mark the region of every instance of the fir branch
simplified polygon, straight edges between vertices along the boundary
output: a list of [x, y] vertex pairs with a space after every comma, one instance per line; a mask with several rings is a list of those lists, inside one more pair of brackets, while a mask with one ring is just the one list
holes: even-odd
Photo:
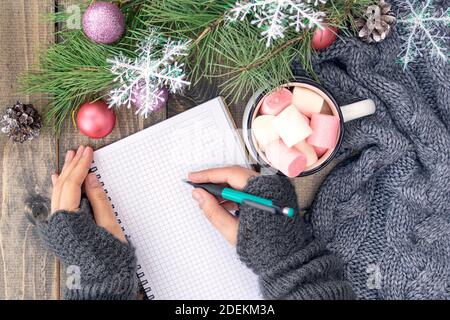
[[227, 25], [227, 28], [231, 28], [234, 32], [224, 31], [220, 38], [214, 40], [209, 44], [210, 48], [216, 56], [212, 65], [212, 73], [205, 76], [211, 78], [220, 78], [224, 82], [221, 84], [222, 94], [226, 96], [233, 101], [237, 101], [244, 97], [248, 92], [252, 92], [262, 89], [267, 89], [275, 87], [292, 78], [291, 63], [296, 54], [296, 50], [292, 47], [283, 49], [268, 59], [264, 58], [271, 52], [266, 47], [264, 42], [259, 41], [260, 37], [259, 30], [253, 28], [248, 24], [241, 24], [237, 25]]
[[[235, 25], [225, 24], [225, 17], [227, 12], [224, 8], [231, 8], [235, 1], [206, 1], [184, 0], [157, 0], [145, 4], [147, 14], [145, 18], [148, 24], [159, 26], [171, 36], [189, 37], [195, 40], [191, 43], [191, 53], [186, 62], [191, 69], [190, 78], [195, 84], [203, 77], [209, 78], [213, 77], [230, 76], [230, 67], [237, 65], [242, 66], [232, 72], [250, 71], [254, 69], [260, 70], [261, 74], [265, 73], [264, 66], [277, 55], [288, 49], [295, 49], [297, 53], [292, 59], [299, 59], [304, 68], [315, 78], [311, 63], [311, 56], [315, 53], [310, 45], [312, 31], [305, 31], [300, 34], [292, 32], [286, 34], [285, 39], [277, 41], [274, 50], [267, 49], [260, 60], [247, 65], [243, 63], [245, 53], [240, 57], [234, 57], [234, 61], [228, 61], [232, 66], [224, 66], [228, 71], [221, 71], [216, 62], [223, 60], [223, 54], [213, 48], [212, 44], [227, 43], [230, 47], [239, 46], [238, 38], [234, 42], [227, 42], [228, 34], [238, 34], [242, 37], [246, 38]], [[329, 24], [336, 27], [347, 34], [351, 33], [355, 23], [354, 16], [358, 17], [365, 9], [367, 5], [375, 3], [376, 0], [334, 0], [320, 6], [320, 10], [326, 11]], [[243, 21], [241, 28], [258, 29], [248, 21]], [[258, 43], [259, 39], [244, 39], [243, 43]], [[257, 78], [261, 78], [260, 74], [256, 74]], [[289, 66], [292, 61], [286, 62]], [[212, 5], [214, 10], [209, 10]], [[244, 84], [242, 79], [239, 84]], [[253, 87], [245, 85], [242, 87]]]
[[197, 46], [209, 33], [213, 31], [223, 22], [225, 18], [222, 16], [213, 22], [203, 30], [197, 38], [193, 41], [191, 46], [192, 48]]
[[251, 69], [255, 68], [265, 63], [288, 48], [292, 46], [296, 43], [303, 40], [305, 37], [304, 33], [299, 36], [291, 39], [282, 44], [282, 45], [269, 53], [258, 61], [254, 62], [254, 63], [241, 68], [240, 71], [247, 71]]
[[[127, 32], [123, 39], [116, 45], [107, 45], [95, 44], [88, 39], [81, 30], [67, 30], [63, 25], [59, 34], [60, 42], [49, 47], [41, 57], [39, 65], [31, 72], [20, 79], [23, 93], [43, 93], [48, 96], [50, 103], [46, 106], [45, 122], [48, 126], [50, 123], [58, 134], [65, 119], [82, 104], [88, 101], [97, 100], [106, 97], [107, 93], [112, 87], [115, 76], [111, 73], [108, 59], [121, 54], [134, 57], [136, 44], [133, 34], [138, 31], [140, 36], [144, 35], [145, 24], [135, 18], [140, 16], [136, 8], [137, 1], [130, 1], [123, 10], [126, 15], [127, 27]], [[61, 23], [69, 17], [61, 11], [53, 16], [56, 22]]]
[[[180, 61], [188, 66], [190, 71], [189, 80], [194, 83], [203, 78], [210, 79], [220, 78], [223, 83], [221, 87], [224, 95], [233, 95], [233, 101], [238, 100], [248, 93], [263, 88], [271, 88], [292, 79], [291, 63], [295, 60], [299, 60], [302, 66], [314, 76], [310, 57], [316, 53], [311, 47], [312, 31], [286, 32], [285, 38], [275, 40], [272, 48], [266, 48], [265, 43], [260, 41], [260, 30], [247, 19], [237, 25], [227, 23], [225, 19], [228, 9], [232, 8], [237, 0], [110, 0], [119, 4], [126, 17], [126, 33], [119, 43], [107, 46], [96, 44], [87, 39], [81, 30], [69, 30], [62, 28], [59, 34], [61, 42], [49, 48], [43, 56], [39, 67], [22, 80], [25, 91], [29, 93], [38, 92], [47, 94], [51, 100], [47, 110], [47, 122], [55, 121], [55, 127], [58, 131], [64, 120], [84, 102], [104, 97], [113, 85], [114, 76], [111, 72], [108, 60], [122, 54], [132, 59], [136, 58], [135, 51], [139, 41], [148, 35], [149, 27], [157, 27], [169, 37], [179, 40], [192, 39], [189, 56]], [[378, 0], [330, 0], [324, 5], [320, 5], [319, 10], [326, 13], [328, 23], [338, 28], [342, 34], [352, 34], [356, 20], [369, 4], [374, 4]], [[68, 17], [63, 10], [53, 16], [54, 22], [63, 23]], [[83, 6], [91, 2], [82, 0]]]

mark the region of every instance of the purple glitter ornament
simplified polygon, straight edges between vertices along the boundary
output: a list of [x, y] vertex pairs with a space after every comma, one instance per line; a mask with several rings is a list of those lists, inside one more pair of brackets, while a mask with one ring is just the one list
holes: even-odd
[[100, 1], [90, 5], [84, 14], [82, 22], [83, 26], [83, 30], [87, 37], [94, 42], [102, 44], [111, 44], [119, 40], [122, 36], [125, 30], [125, 17], [118, 6], [116, 4]]
[[149, 113], [158, 111], [165, 107], [169, 97], [169, 92], [166, 87], [162, 87], [154, 94], [158, 97], [153, 104], [149, 105], [145, 105], [145, 99], [146, 88], [137, 89], [135, 94], [133, 94], [133, 104], [139, 114], [141, 114], [146, 117], [147, 117]]

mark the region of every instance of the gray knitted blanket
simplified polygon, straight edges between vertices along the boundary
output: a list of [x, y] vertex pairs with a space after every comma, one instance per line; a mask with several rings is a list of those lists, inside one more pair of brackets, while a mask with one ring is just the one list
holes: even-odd
[[[315, 68], [323, 85], [332, 92], [341, 105], [368, 98], [376, 101], [377, 109], [376, 115], [346, 124], [342, 153], [347, 157], [327, 178], [314, 202], [310, 212], [311, 226], [315, 235], [328, 243], [328, 248], [340, 256], [345, 262], [345, 276], [352, 284], [359, 299], [450, 299], [450, 63], [439, 62], [425, 54], [410, 65], [406, 73], [396, 61], [401, 41], [396, 33], [378, 45], [368, 45], [355, 38], [338, 41], [316, 58]], [[409, 9], [402, 0], [389, 1], [395, 5], [394, 11], [400, 14]], [[450, 1], [441, 1], [440, 5], [448, 7]]]

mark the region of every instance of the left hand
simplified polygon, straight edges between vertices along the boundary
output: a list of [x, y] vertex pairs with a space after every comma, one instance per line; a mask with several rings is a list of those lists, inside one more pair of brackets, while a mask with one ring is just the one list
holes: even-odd
[[93, 158], [93, 149], [89, 147], [80, 146], [76, 153], [71, 150], [67, 152], [64, 166], [60, 175], [56, 174], [52, 175], [53, 190], [51, 204], [51, 209], [52, 213], [63, 210], [76, 213], [79, 209], [81, 198], [81, 189], [84, 182], [86, 193], [93, 210], [95, 220], [98, 226], [102, 227], [122, 242], [127, 242], [125, 237], [114, 215], [113, 209], [106, 196], [95, 174], [88, 174]]

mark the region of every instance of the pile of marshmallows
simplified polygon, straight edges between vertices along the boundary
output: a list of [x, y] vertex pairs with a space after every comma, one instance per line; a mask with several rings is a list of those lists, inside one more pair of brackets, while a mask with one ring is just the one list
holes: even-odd
[[327, 151], [335, 148], [340, 130], [340, 118], [332, 114], [330, 108], [322, 96], [310, 89], [303, 87], [295, 86], [292, 92], [286, 88], [278, 89], [264, 97], [259, 113], [252, 123], [252, 130], [261, 152], [264, 152], [269, 163], [288, 177], [296, 177], [304, 171], [312, 168]]

